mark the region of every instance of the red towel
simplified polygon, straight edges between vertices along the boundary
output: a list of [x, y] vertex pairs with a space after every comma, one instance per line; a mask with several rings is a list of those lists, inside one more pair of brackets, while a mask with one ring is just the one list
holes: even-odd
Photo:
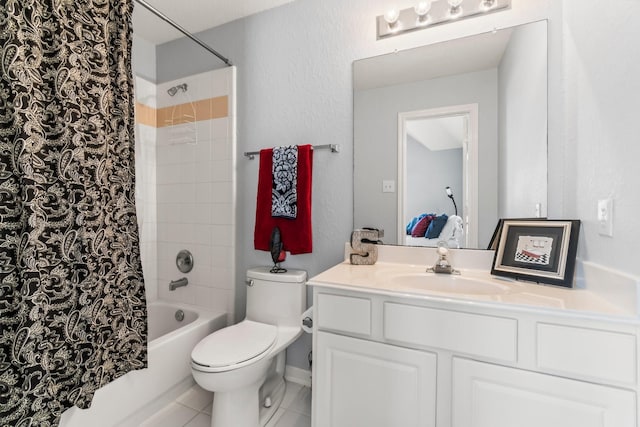
[[298, 149], [297, 188], [297, 217], [293, 219], [271, 217], [272, 191], [272, 163], [273, 149], [264, 149], [260, 151], [260, 159], [255, 227], [254, 234], [254, 249], [269, 251], [271, 234], [274, 227], [279, 227], [285, 251], [295, 254], [312, 253], [311, 197], [313, 153], [312, 145], [300, 145]]

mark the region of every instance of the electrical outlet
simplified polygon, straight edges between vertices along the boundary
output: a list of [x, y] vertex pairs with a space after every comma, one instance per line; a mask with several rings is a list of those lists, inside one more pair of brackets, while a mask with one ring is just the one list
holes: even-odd
[[598, 210], [597, 214], [598, 228], [598, 233], [601, 235], [611, 237], [613, 236], [613, 200], [609, 198], [610, 199], [602, 199], [598, 201]]
[[395, 191], [395, 181], [391, 180], [383, 180], [382, 183], [382, 192], [385, 193], [394, 193]]

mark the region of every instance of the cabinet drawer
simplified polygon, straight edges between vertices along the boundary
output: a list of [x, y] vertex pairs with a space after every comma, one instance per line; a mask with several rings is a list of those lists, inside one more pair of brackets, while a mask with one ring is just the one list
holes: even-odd
[[517, 361], [517, 321], [514, 319], [472, 314], [392, 303], [384, 303], [384, 335], [385, 339], [404, 343], [437, 348], [503, 361], [513, 362]]
[[558, 374], [575, 376], [598, 381], [602, 380], [611, 382], [627, 384], [636, 384], [636, 339], [634, 335], [610, 331], [565, 326], [552, 324], [538, 323], [536, 328], [537, 338], [537, 364], [539, 368]]
[[317, 307], [317, 317], [316, 321], [319, 329], [330, 330], [369, 336], [371, 333], [371, 300], [366, 298], [351, 297], [328, 294], [318, 294]]

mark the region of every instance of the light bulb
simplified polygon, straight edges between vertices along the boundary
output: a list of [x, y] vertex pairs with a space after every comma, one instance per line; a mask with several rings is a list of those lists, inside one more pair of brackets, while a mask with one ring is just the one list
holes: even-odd
[[420, 17], [423, 17], [427, 15], [431, 8], [431, 1], [420, 1], [414, 8], [415, 13]]
[[451, 189], [449, 189], [451, 188], [447, 186], [445, 190], [446, 190], [447, 197], [448, 195], [449, 197], [453, 195], [451, 194], [453, 194]]
[[394, 27], [397, 22], [399, 18], [400, 12], [398, 8], [394, 7], [394, 8], [388, 10], [384, 15], [384, 20], [388, 23], [389, 27]]
[[422, 1], [417, 4], [414, 8], [414, 10], [417, 16], [417, 25], [424, 26], [428, 24], [429, 18], [429, 12], [431, 8], [431, 0], [427, 1]]

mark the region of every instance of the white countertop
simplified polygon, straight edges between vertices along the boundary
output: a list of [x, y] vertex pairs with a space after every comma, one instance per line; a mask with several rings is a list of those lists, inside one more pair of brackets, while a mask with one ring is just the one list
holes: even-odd
[[499, 293], [476, 294], [450, 293], [420, 288], [419, 286], [408, 286], [393, 279], [401, 272], [408, 274], [423, 274], [427, 265], [409, 264], [394, 262], [378, 262], [373, 265], [353, 265], [345, 261], [313, 277], [308, 281], [309, 285], [382, 294], [400, 297], [456, 302], [460, 304], [490, 306], [498, 305], [503, 308], [511, 306], [529, 310], [580, 313], [585, 315], [621, 318], [625, 320], [637, 318], [637, 313], [629, 308], [615, 303], [596, 292], [586, 289], [565, 288], [517, 281], [493, 276], [482, 270], [461, 269], [461, 277], [472, 279], [487, 283], [488, 288], [493, 286], [501, 288]]

